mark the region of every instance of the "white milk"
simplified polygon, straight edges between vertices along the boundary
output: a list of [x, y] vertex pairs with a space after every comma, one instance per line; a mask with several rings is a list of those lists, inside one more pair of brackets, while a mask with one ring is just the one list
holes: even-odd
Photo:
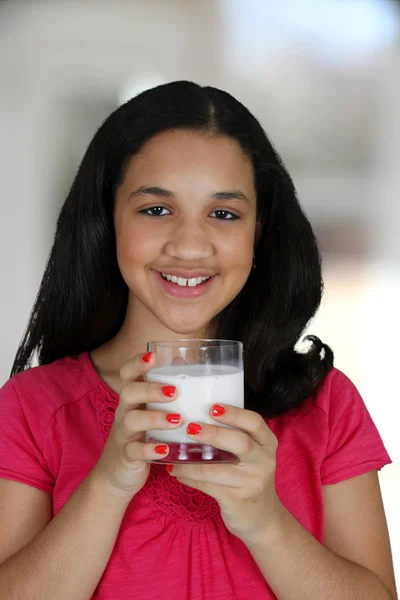
[[168, 385], [174, 385], [177, 389], [177, 396], [174, 401], [167, 403], [147, 403], [148, 409], [161, 410], [167, 413], [177, 413], [181, 415], [182, 423], [177, 430], [151, 430], [147, 432], [146, 440], [152, 438], [165, 442], [173, 442], [194, 443], [195, 439], [187, 436], [186, 427], [189, 422], [208, 423], [228, 427], [219, 423], [209, 415], [210, 407], [219, 403], [232, 405], [242, 408], [244, 407], [244, 376], [243, 371], [231, 366], [221, 365], [178, 365], [174, 366], [157, 367], [147, 372], [147, 380], [151, 382], [158, 382]]

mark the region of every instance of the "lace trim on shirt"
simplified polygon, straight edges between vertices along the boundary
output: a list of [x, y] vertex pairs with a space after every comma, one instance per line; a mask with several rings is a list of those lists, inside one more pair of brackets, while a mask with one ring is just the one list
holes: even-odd
[[181, 483], [174, 477], [168, 474], [164, 465], [152, 464], [150, 473], [147, 481], [143, 489], [143, 491], [161, 511], [179, 520], [184, 520], [188, 522], [196, 522], [211, 519], [217, 516], [220, 512], [219, 506], [215, 499], [200, 491], [192, 488]]
[[118, 404], [118, 400], [117, 400], [105, 391], [99, 389], [97, 394], [98, 408], [98, 412], [100, 425], [103, 435], [104, 441], [107, 441], [114, 419], [115, 411]]
[[[147, 482], [141, 490], [152, 503], [162, 512], [179, 520], [183, 520], [187, 522], [197, 522], [215, 518], [220, 512], [219, 506], [215, 499], [201, 492], [179, 482], [176, 478], [169, 475], [164, 465], [152, 464]], [[99, 420], [104, 441], [106, 441], [111, 430], [118, 401], [105, 390], [99, 389], [97, 395]]]

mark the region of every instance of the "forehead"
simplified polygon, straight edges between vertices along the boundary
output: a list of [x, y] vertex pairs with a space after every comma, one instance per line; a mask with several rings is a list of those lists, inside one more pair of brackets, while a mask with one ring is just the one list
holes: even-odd
[[173, 130], [160, 133], [148, 140], [138, 153], [134, 155], [128, 164], [125, 174], [125, 181], [153, 181], [155, 176], [160, 181], [168, 181], [172, 186], [174, 179], [201, 179], [205, 184], [208, 179], [212, 185], [238, 185], [253, 186], [253, 169], [251, 161], [245, 154], [236, 140], [227, 136], [184, 130]]

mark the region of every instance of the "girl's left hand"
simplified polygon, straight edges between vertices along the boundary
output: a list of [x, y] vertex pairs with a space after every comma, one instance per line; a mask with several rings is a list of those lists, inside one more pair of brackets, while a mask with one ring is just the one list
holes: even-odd
[[[243, 430], [239, 431], [202, 423], [199, 434], [187, 434], [194, 440], [235, 454], [239, 459], [238, 464], [210, 464], [206, 463], [168, 466], [168, 471], [182, 483], [199, 490], [215, 498], [220, 506], [222, 519], [229, 531], [238, 537], [245, 543], [255, 542], [271, 525], [278, 521], [281, 505], [275, 489], [275, 480], [277, 439], [258, 413], [228, 405], [214, 405], [210, 410], [210, 414], [215, 420]], [[189, 431], [193, 424], [188, 424]]]

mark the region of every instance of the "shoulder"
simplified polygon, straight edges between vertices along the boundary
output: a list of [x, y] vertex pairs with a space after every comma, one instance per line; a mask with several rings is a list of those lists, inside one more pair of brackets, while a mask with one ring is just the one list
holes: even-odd
[[75, 402], [96, 387], [96, 381], [85, 368], [86, 353], [78, 356], [62, 358], [50, 364], [33, 367], [17, 374], [7, 381], [0, 391], [0, 398], [3, 409], [11, 409], [12, 404], [18, 404], [23, 413], [35, 415], [41, 419], [48, 422], [57, 410], [63, 405]]
[[338, 369], [333, 368], [321, 383], [314, 395], [306, 400], [301, 407], [286, 414], [280, 422], [273, 426], [280, 435], [283, 441], [289, 440], [293, 452], [293, 443], [297, 452], [307, 447], [309, 454], [317, 458], [322, 485], [335, 483], [371, 470], [378, 469], [391, 462], [378, 430], [356, 386], [351, 379]]
[[[359, 393], [353, 382], [342, 372], [336, 368], [332, 368], [319, 385], [314, 393], [303, 402], [300, 407], [293, 408], [282, 416], [290, 421], [294, 416], [297, 423], [304, 418], [312, 421], [319, 420], [325, 421], [331, 417], [333, 413], [341, 412], [351, 407], [363, 402]], [[266, 419], [271, 422], [276, 419]]]
[[364, 402], [356, 386], [349, 377], [337, 368], [333, 368], [328, 374], [318, 389], [313, 399], [315, 404], [325, 415], [329, 420], [336, 415], [341, 415], [346, 412], [348, 417], [351, 415], [366, 409]]
[[369, 412], [356, 386], [349, 377], [337, 368], [332, 368], [311, 397], [304, 401], [300, 407], [292, 409], [284, 416], [277, 420], [284, 426], [294, 428], [298, 431], [308, 431], [314, 440], [321, 435], [323, 445], [327, 444], [333, 432], [337, 433], [341, 431], [345, 433], [358, 428], [367, 421], [372, 421]]

